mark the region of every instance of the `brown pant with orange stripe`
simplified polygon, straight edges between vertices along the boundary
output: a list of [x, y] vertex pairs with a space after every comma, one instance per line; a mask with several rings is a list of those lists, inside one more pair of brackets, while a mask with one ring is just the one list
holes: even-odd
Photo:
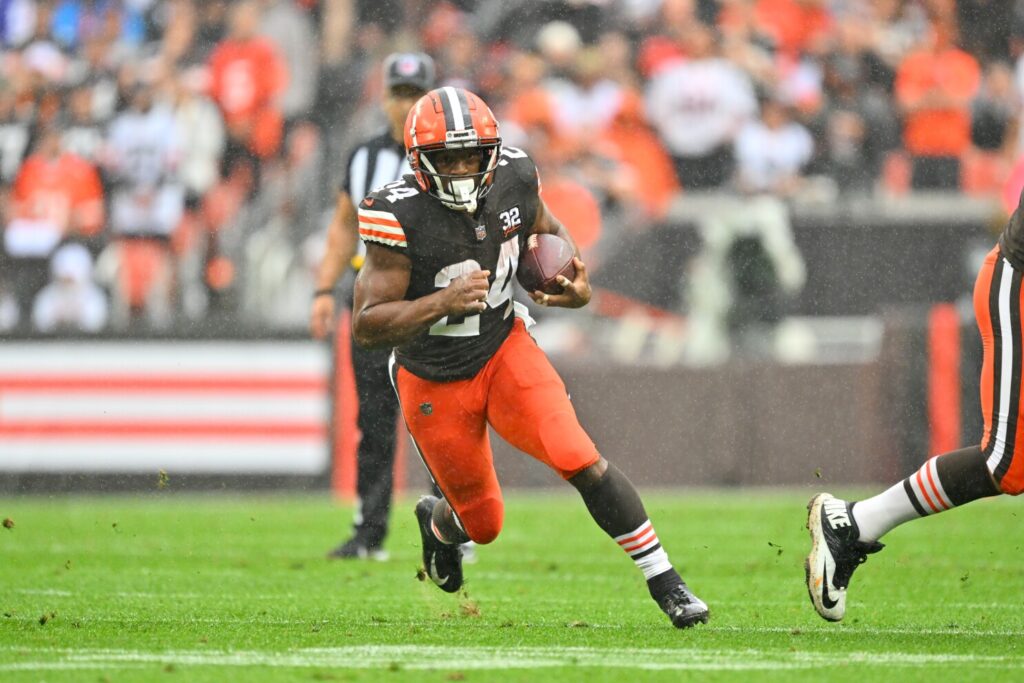
[[433, 382], [418, 377], [394, 364], [392, 372], [405, 420], [420, 455], [432, 477], [457, 516], [466, 534], [477, 543], [493, 542], [502, 528], [504, 511], [502, 495], [493, 464], [493, 458], [487, 429], [489, 424], [504, 440], [550, 467], [566, 480], [597, 462], [600, 457], [595, 446], [580, 425], [560, 377], [526, 330], [522, 320], [516, 320], [512, 332], [488, 363], [471, 379], [449, 382]]
[[983, 362], [981, 374], [981, 406], [985, 423], [981, 446], [989, 470], [1004, 493], [1017, 495], [1024, 491], [1024, 408], [1021, 401], [1022, 361], [1024, 338], [1022, 331], [1022, 300], [1021, 295], [1022, 273], [1014, 269], [996, 246], [988, 255], [977, 277], [974, 292], [974, 309], [983, 344]]

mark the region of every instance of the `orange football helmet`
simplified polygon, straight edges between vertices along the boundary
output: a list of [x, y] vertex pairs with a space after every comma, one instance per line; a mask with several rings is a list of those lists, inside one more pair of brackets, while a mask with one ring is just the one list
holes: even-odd
[[[501, 150], [501, 140], [497, 122], [491, 110], [480, 97], [464, 89], [449, 86], [432, 90], [418, 100], [408, 114], [405, 129], [405, 143], [411, 168], [422, 190], [436, 197], [449, 209], [474, 213], [480, 200], [491, 189]], [[435, 164], [431, 162], [431, 153], [442, 150], [478, 148], [481, 156], [480, 171], [469, 175], [451, 175], [439, 173]]]

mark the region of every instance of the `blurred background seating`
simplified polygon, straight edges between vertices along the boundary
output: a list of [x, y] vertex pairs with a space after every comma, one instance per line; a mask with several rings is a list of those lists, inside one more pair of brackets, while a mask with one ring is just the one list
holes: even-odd
[[[1019, 192], [1024, 29], [1022, 3], [975, 0], [618, 0], [497, 2], [493, 0], [297, 0], [85, 2], [81, 0], [17, 0], [0, 6], [0, 196], [2, 203], [4, 290], [19, 306], [17, 330], [28, 331], [31, 300], [48, 279], [50, 257], [62, 242], [78, 242], [99, 258], [94, 278], [111, 299], [110, 329], [171, 328], [181, 321], [197, 329], [299, 330], [309, 281], [345, 152], [353, 141], [382, 124], [375, 103], [381, 92], [379, 64], [388, 51], [422, 49], [436, 57], [441, 81], [479, 92], [500, 115], [506, 140], [535, 154], [551, 201], [584, 245], [598, 284], [685, 317], [693, 305], [689, 272], [700, 264], [700, 235], [665, 273], [679, 296], [621, 286], [624, 251], [638, 263], [655, 256], [634, 244], [658, 244], [657, 231], [687, 229], [669, 210], [704, 192], [736, 197], [774, 196], [788, 206], [818, 203], [836, 233], [854, 229], [843, 203], [868, 198], [882, 215], [895, 198], [928, 191], [992, 201], [991, 220], [998, 222], [1002, 196]], [[978, 215], [969, 200], [953, 208], [953, 215]], [[798, 312], [786, 303], [779, 318]], [[818, 288], [812, 269], [805, 287]]]
[[[92, 335], [114, 338], [304, 338], [313, 280], [344, 159], [352, 144], [385, 125], [379, 109], [382, 59], [394, 50], [424, 50], [437, 61], [440, 84], [470, 88], [497, 111], [506, 143], [528, 150], [539, 165], [545, 199], [574, 233], [589, 264], [596, 293], [594, 305], [569, 315], [539, 310], [549, 323], [536, 328], [539, 342], [564, 362], [706, 369], [736, 361], [782, 364], [883, 363], [887, 341], [878, 329], [922, 330], [932, 306], [967, 302], [973, 273], [1024, 188], [1024, 0], [208, 0], [15, 0], [0, 3], [0, 331], [6, 339]], [[53, 312], [77, 287], [83, 317], [55, 322]]]

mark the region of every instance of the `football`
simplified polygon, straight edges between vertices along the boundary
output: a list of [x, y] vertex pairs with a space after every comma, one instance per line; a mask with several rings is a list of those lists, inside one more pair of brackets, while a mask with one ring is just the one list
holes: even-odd
[[525, 251], [520, 255], [517, 278], [522, 287], [529, 292], [540, 291], [549, 294], [559, 294], [564, 290], [557, 280], [559, 274], [570, 280], [575, 279], [574, 250], [567, 241], [553, 234], [533, 234], [528, 238]]

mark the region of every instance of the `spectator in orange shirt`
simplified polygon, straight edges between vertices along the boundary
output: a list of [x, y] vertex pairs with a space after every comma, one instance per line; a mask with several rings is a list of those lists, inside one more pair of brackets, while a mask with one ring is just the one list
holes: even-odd
[[919, 47], [908, 54], [899, 66], [895, 85], [897, 100], [904, 114], [904, 144], [911, 156], [913, 167], [911, 184], [914, 189], [956, 189], [960, 187], [960, 157], [970, 146], [971, 101], [977, 93], [980, 83], [980, 70], [975, 58], [954, 46], [954, 26], [935, 22]]
[[3, 232], [4, 270], [8, 273], [22, 312], [27, 310], [35, 295], [47, 283], [50, 256], [58, 245], [68, 237], [95, 237], [104, 226], [103, 191], [98, 172], [94, 166], [80, 157], [61, 151], [61, 130], [54, 128], [44, 128], [41, 132], [34, 153], [26, 159], [14, 181], [11, 196], [11, 214]]
[[642, 99], [638, 93], [626, 90], [612, 124], [605, 132], [602, 139], [611, 145], [622, 165], [631, 170], [635, 178], [642, 179], [642, 200], [637, 202], [644, 218], [650, 220], [661, 220], [665, 215], [672, 201], [681, 190], [671, 158], [666, 151], [644, 117]]
[[817, 48], [822, 41], [826, 39], [832, 27], [832, 20], [823, 0], [757, 0], [754, 12], [758, 25], [772, 38], [778, 51], [787, 55], [792, 56]]
[[283, 121], [278, 100], [286, 85], [288, 78], [287, 67], [269, 40], [257, 35], [260, 19], [259, 4], [250, 0], [245, 0], [231, 9], [229, 34], [216, 48], [210, 58], [211, 96], [223, 114], [228, 132], [228, 144], [224, 158], [224, 169], [230, 172], [239, 161], [245, 163], [254, 174], [258, 174], [258, 161], [275, 155], [281, 144]]

